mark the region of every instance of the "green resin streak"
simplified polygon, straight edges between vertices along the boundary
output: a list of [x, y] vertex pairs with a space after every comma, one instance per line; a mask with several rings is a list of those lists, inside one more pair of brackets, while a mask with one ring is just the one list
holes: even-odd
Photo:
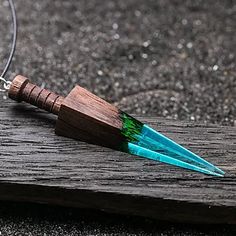
[[139, 121], [134, 118], [123, 112], [120, 114], [123, 124], [122, 130], [121, 132], [124, 136], [128, 142], [137, 142], [139, 138], [138, 138], [141, 134], [142, 132], [143, 124]]
[[121, 111], [120, 115], [123, 125], [122, 133], [126, 141], [122, 143], [121, 150], [128, 153], [135, 155], [141, 156], [146, 158], [170, 164], [200, 172], [213, 175], [219, 176], [223, 176], [224, 172], [210, 163], [183, 147], [146, 125], [125, 113]]

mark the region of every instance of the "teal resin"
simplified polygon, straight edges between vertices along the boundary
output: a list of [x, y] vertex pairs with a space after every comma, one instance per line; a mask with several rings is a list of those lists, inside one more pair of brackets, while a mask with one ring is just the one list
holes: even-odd
[[121, 117], [123, 124], [122, 134], [128, 142], [123, 142], [121, 149], [126, 152], [131, 154], [140, 156], [157, 161], [163, 162], [169, 164], [196, 171], [207, 174], [212, 175], [219, 176], [223, 176], [224, 172], [210, 163], [175, 142], [158, 132], [146, 125], [137, 120], [125, 113], [121, 113]]
[[218, 176], [222, 177], [222, 174], [221, 174], [214, 172], [211, 171], [204, 168], [199, 167], [195, 165], [184, 162], [171, 157], [151, 150], [137, 145], [132, 143], [128, 143], [128, 147], [129, 153], [135, 155], [147, 158], [153, 160], [158, 161], [169, 164], [184, 168], [210, 175]]

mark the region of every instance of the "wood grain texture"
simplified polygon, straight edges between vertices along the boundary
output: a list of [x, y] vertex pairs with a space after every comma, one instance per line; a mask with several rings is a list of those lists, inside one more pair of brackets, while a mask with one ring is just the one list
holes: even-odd
[[58, 120], [56, 124], [56, 134], [89, 142], [95, 144], [103, 145], [107, 147], [118, 148], [122, 143], [125, 139], [121, 133], [123, 125], [122, 121], [120, 118], [119, 110], [113, 105], [100, 98], [94, 94], [83, 88], [77, 85], [68, 95], [63, 101], [61, 105], [60, 111], [58, 114]]
[[191, 150], [223, 169], [228, 174], [223, 178], [212, 177], [144, 159], [109, 149], [58, 136], [54, 132], [56, 117], [33, 107], [11, 102], [7, 105], [0, 99], [1, 104], [0, 113], [0, 140], [1, 144], [0, 151], [0, 200], [8, 200], [34, 202], [97, 209], [124, 214], [144, 216], [158, 219], [185, 222], [210, 223], [227, 223], [236, 224], [236, 129], [232, 127], [221, 127], [213, 125], [203, 125], [192, 123], [185, 123], [155, 118], [139, 118]]

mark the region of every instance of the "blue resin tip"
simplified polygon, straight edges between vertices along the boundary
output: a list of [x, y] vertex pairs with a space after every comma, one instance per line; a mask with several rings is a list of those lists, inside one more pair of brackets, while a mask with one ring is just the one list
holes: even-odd
[[126, 137], [127, 143], [124, 143], [123, 147], [127, 147], [124, 150], [129, 153], [140, 156], [150, 159], [185, 168], [195, 171], [210, 175], [218, 176], [222, 177], [225, 173], [220, 169], [184, 147], [178, 144], [172, 140], [145, 124], [144, 124], [125, 113], [121, 113], [123, 124], [122, 134]]

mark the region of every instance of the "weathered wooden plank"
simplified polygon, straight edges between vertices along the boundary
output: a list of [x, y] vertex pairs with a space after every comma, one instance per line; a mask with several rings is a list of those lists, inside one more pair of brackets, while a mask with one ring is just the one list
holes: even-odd
[[112, 150], [57, 136], [54, 133], [55, 120], [53, 116], [32, 107], [13, 103], [6, 104], [0, 99], [1, 104], [0, 113], [0, 140], [1, 144], [0, 151], [0, 200], [26, 201], [65, 205], [70, 206], [101, 209], [105, 211], [144, 216], [167, 220], [195, 222], [218, 223], [236, 223], [236, 129], [232, 127], [221, 127], [213, 125], [203, 125], [192, 123], [185, 123], [154, 118], [139, 118], [180, 143], [226, 171], [227, 175], [223, 178], [212, 177], [132, 156]]

